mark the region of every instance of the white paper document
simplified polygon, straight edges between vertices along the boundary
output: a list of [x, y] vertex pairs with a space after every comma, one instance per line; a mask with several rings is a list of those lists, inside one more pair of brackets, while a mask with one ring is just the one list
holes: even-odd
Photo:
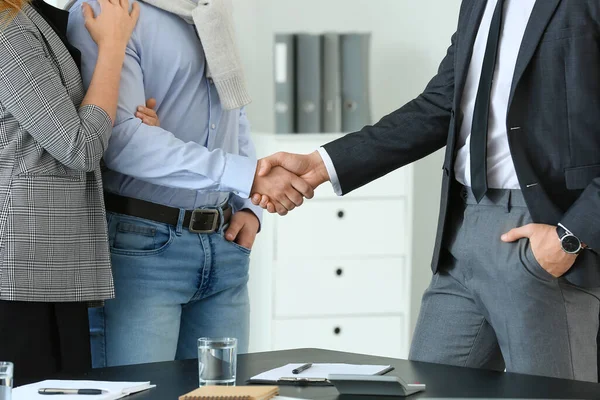
[[303, 365], [302, 363], [293, 363], [261, 373], [251, 378], [250, 381], [258, 380], [263, 381], [269, 381], [276, 382], [282, 378], [297, 378], [326, 379], [331, 375], [338, 375], [342, 374], [355, 375], [378, 375], [390, 369], [390, 365], [365, 365], [343, 364], [321, 364], [315, 363], [308, 369], [298, 374], [293, 374], [293, 370]]
[[[96, 381], [58, 380], [47, 380], [40, 382], [18, 387], [13, 389], [12, 400], [33, 400], [37, 399], [50, 400], [75, 400], [79, 398], [83, 398], [97, 400], [113, 400], [120, 399], [129, 395], [156, 387], [149, 382], [118, 382]], [[98, 395], [44, 395], [39, 394], [38, 390], [43, 388], [64, 389], [102, 389], [105, 393]]]

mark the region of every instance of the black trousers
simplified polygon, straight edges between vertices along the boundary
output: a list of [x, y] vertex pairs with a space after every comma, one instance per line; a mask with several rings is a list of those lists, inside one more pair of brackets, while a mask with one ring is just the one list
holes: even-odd
[[10, 361], [14, 363], [14, 382], [17, 386], [49, 378], [58, 373], [86, 372], [91, 368], [91, 356], [89, 330], [88, 312], [87, 303], [45, 303], [0, 301], [0, 361]]

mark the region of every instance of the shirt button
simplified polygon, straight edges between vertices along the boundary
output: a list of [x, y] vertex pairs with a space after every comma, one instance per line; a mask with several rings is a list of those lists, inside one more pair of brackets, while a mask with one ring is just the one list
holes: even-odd
[[214, 83], [213, 79], [211, 78], [208, 79], [210, 85], [213, 85]]
[[212, 130], [216, 129], [216, 124], [212, 124], [211, 127], [211, 129], [214, 129]]

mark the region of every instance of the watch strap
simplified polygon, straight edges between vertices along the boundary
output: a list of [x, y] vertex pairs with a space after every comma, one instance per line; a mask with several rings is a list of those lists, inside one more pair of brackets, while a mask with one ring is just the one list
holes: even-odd
[[567, 235], [570, 234], [570, 230], [569, 232], [563, 225], [559, 223], [556, 228], [556, 230], [560, 241], [561, 239]]

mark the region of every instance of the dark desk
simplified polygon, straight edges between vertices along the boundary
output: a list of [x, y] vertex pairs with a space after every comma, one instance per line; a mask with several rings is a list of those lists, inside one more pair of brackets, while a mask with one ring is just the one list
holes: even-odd
[[[300, 349], [296, 350], [240, 355], [238, 363], [238, 385], [244, 384], [245, 380], [261, 372], [292, 362], [337, 362], [363, 364], [390, 364], [396, 369], [389, 374], [399, 376], [408, 382], [418, 382], [427, 384], [427, 392], [412, 396], [407, 399], [439, 397], [501, 398], [600, 399], [600, 384], [589, 383], [505, 373], [493, 372], [369, 356], [314, 349]], [[126, 398], [132, 400], [172, 400], [198, 387], [198, 371], [197, 360], [179, 361], [100, 369], [78, 376], [66, 376], [61, 378], [68, 379], [115, 380], [128, 381], [150, 381], [159, 386], [155, 389]], [[309, 399], [338, 399], [337, 390], [332, 387], [301, 387], [281, 386], [281, 395]]]

